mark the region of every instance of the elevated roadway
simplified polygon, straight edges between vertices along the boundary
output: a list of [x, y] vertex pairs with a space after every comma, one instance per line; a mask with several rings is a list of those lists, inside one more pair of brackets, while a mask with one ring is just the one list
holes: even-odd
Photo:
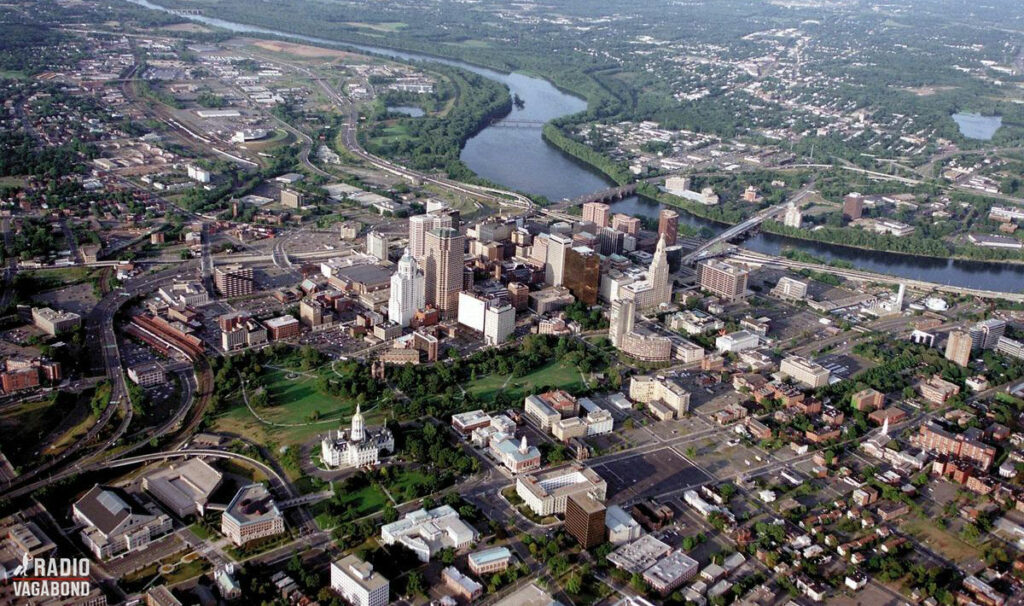
[[686, 255], [682, 259], [683, 264], [691, 264], [707, 256], [707, 252], [716, 245], [724, 243], [760, 225], [766, 219], [782, 213], [789, 204], [797, 204], [812, 192], [811, 183], [800, 190], [788, 200], [780, 204], [768, 208], [738, 224], [731, 227], [709, 240], [708, 240]]

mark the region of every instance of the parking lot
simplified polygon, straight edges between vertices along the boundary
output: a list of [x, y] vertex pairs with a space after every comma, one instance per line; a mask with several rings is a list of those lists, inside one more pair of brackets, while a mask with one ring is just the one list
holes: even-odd
[[90, 281], [77, 284], [69, 285], [33, 295], [33, 300], [61, 310], [74, 312], [84, 317], [89, 314], [98, 301], [94, 293], [94, 289]]
[[634, 501], [643, 496], [653, 496], [667, 492], [679, 490], [711, 480], [708, 475], [687, 463], [685, 459], [669, 447], [646, 453], [629, 456], [593, 466], [594, 470], [608, 482], [608, 501], [614, 503]]

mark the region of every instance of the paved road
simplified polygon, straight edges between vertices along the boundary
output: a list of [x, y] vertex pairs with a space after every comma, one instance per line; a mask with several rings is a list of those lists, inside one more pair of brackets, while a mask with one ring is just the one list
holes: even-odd
[[761, 224], [765, 219], [777, 215], [785, 210], [789, 204], [797, 204], [811, 194], [814, 183], [813, 181], [796, 192], [790, 199], [779, 204], [765, 209], [742, 222], [729, 228], [711, 239], [705, 242], [682, 258], [682, 264], [689, 264], [702, 258], [709, 249], [718, 244], [727, 242], [732, 239]]
[[[123, 370], [113, 322], [115, 315], [122, 306], [135, 295], [149, 292], [161, 282], [194, 265], [194, 262], [187, 262], [174, 268], [132, 280], [123, 290], [109, 293], [98, 303], [87, 317], [87, 323], [98, 336], [102, 363], [111, 387], [110, 401], [98, 420], [86, 434], [55, 458], [42, 465], [25, 472], [8, 485], [7, 496], [12, 498], [26, 494], [81, 471], [86, 464], [87, 459], [101, 454], [112, 446], [125, 435], [131, 422], [133, 413]], [[79, 453], [96, 439], [120, 410], [121, 420], [114, 432], [87, 455]], [[58, 472], [73, 456], [78, 461]], [[32, 479], [42, 476], [48, 474], [45, 478], [28, 483]]]

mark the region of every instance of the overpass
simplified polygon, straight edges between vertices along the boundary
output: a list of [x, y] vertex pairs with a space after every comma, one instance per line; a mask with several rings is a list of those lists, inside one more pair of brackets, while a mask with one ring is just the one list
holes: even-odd
[[295, 499], [301, 496], [295, 490], [282, 476], [269, 466], [251, 457], [230, 451], [211, 449], [186, 449], [125, 457], [114, 460], [108, 460], [95, 464], [95, 468], [109, 468], [131, 466], [152, 462], [178, 458], [201, 457], [217, 458], [241, 461], [254, 467], [264, 474], [282, 493], [290, 499]]
[[490, 121], [490, 126], [508, 128], [542, 128], [546, 122], [541, 121], [508, 119], [499, 119], [501, 118]]
[[797, 204], [805, 197], [811, 193], [811, 185], [807, 185], [796, 193], [792, 198], [780, 204], [768, 208], [738, 224], [731, 227], [704, 243], [682, 258], [682, 264], [691, 264], [707, 256], [707, 252], [714, 246], [728, 241], [760, 225], [765, 219], [780, 214], [790, 203]]
[[585, 194], [572, 199], [566, 199], [547, 207], [538, 207], [537, 211], [542, 214], [562, 221], [577, 222], [581, 221], [581, 216], [568, 213], [567, 210], [589, 202], [610, 202], [622, 199], [635, 193], [639, 183], [631, 183], [625, 185], [613, 187]]
[[637, 182], [624, 185], [605, 189], [579, 196], [569, 201], [565, 206], [567, 208], [591, 202], [610, 202], [623, 199], [625, 197], [634, 194], [638, 186]]

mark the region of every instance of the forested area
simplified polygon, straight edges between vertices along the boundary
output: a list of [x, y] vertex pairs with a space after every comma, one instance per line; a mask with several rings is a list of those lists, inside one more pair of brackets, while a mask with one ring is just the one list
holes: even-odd
[[778, 222], [769, 220], [764, 222], [762, 229], [766, 232], [794, 238], [832, 244], [912, 255], [946, 258], [954, 257], [977, 260], [1024, 260], [1024, 254], [1019, 250], [988, 248], [967, 244], [953, 245], [942, 240], [922, 237], [917, 235], [901, 236], [877, 233], [858, 228], [844, 227], [823, 227], [811, 230], [788, 227]]
[[80, 162], [96, 157], [96, 148], [87, 144], [77, 143], [56, 147], [43, 147], [25, 132], [6, 130], [0, 130], [0, 176], [27, 175], [55, 178], [81, 172]]
[[365, 144], [371, 153], [399, 160], [410, 167], [421, 170], [443, 170], [452, 178], [470, 179], [474, 176], [459, 159], [462, 144], [492, 120], [505, 115], [511, 110], [512, 101], [509, 92], [502, 84], [467, 71], [447, 66], [439, 66], [435, 69], [451, 82], [456, 100], [454, 107], [443, 117], [434, 115], [400, 118], [395, 121], [401, 136], [382, 137], [387, 127], [379, 122], [362, 134]]

